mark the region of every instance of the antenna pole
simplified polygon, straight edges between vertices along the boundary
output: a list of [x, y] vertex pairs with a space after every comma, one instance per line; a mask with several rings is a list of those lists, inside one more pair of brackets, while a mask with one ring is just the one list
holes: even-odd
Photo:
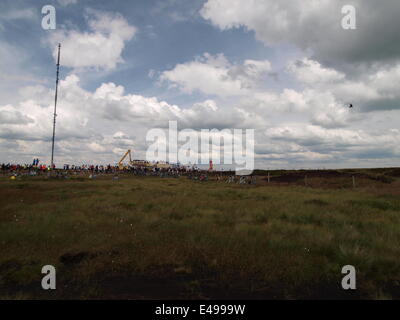
[[58, 88], [59, 80], [59, 76], [60, 58], [60, 54], [61, 44], [59, 44], [58, 47], [58, 54], [57, 65], [56, 84], [55, 94], [54, 113], [53, 126], [52, 145], [51, 164], [51, 169], [53, 168], [54, 164], [54, 154], [55, 134], [56, 121], [57, 113], [56, 115], [57, 107]]

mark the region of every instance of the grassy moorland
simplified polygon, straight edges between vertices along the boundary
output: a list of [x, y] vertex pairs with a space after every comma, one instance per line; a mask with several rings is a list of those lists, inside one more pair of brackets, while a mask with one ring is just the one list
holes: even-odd
[[[269, 185], [259, 176], [257, 186], [243, 185], [231, 185], [216, 181], [198, 182], [184, 178], [170, 179], [123, 176], [116, 182], [108, 175], [91, 181], [85, 177], [66, 180], [48, 180], [38, 177], [11, 181], [0, 177], [0, 299], [61, 298], [161, 299], [202, 298], [284, 299], [311, 298], [325, 299], [338, 298], [400, 299], [400, 178], [372, 172], [358, 172], [357, 188], [353, 188], [349, 177], [321, 176], [310, 173], [305, 187], [301, 172], [298, 179], [283, 178], [282, 173], [274, 174]], [[41, 289], [41, 267], [49, 263], [57, 268], [57, 291], [45, 291]], [[352, 292], [341, 290], [341, 267], [351, 264], [357, 268], [357, 290]]]

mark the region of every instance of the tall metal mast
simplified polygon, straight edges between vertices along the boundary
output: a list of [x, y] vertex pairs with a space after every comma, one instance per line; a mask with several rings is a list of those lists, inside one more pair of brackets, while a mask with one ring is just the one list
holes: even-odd
[[54, 113], [53, 127], [52, 144], [51, 164], [51, 168], [53, 168], [54, 164], [54, 154], [55, 134], [56, 119], [57, 115], [56, 113], [57, 109], [57, 104], [58, 90], [59, 76], [60, 58], [60, 54], [61, 44], [59, 44], [58, 47], [58, 54], [57, 65], [56, 84], [55, 94]]

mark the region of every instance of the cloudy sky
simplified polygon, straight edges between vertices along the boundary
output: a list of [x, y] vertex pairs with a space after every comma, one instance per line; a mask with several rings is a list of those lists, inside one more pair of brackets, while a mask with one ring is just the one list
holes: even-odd
[[[65, 163], [115, 163], [128, 148], [135, 150], [134, 158], [143, 158], [147, 146], [145, 138], [148, 129], [168, 126], [168, 120], [177, 120], [180, 128], [205, 129], [255, 129], [256, 168], [326, 168], [399, 166], [400, 142], [400, 0], [194, 0], [114, 0], [0, 0], [0, 162], [31, 162], [34, 157], [50, 163], [56, 48], [61, 41], [61, 75], [57, 123], [56, 164], [60, 166]], [[42, 30], [42, 8], [45, 4], [56, 7], [57, 30]], [[346, 30], [341, 27], [343, 5], [352, 5], [356, 8], [357, 30]], [[352, 110], [347, 107], [350, 102], [355, 106]]]

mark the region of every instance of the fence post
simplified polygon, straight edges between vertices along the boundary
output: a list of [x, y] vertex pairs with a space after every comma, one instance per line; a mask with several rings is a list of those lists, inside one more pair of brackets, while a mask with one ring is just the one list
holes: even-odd
[[305, 177], [305, 186], [307, 186], [307, 174]]
[[270, 183], [270, 173], [268, 171], [268, 183]]
[[352, 176], [353, 186], [353, 188], [356, 188], [355, 176]]

